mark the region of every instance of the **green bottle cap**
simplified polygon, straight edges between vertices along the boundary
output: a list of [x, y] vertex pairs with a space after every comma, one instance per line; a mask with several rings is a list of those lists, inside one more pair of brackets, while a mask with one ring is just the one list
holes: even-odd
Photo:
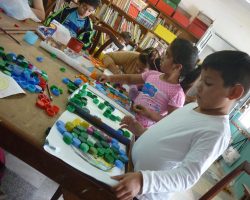
[[105, 161], [111, 164], [115, 163], [114, 162], [114, 158], [109, 154], [105, 154], [104, 159]]
[[99, 103], [99, 99], [98, 98], [94, 98], [93, 101], [94, 104], [98, 104]]
[[89, 85], [85, 84], [82, 86], [82, 89], [86, 90], [88, 86]]
[[85, 138], [87, 141], [88, 137], [88, 134], [85, 132], [81, 132], [80, 135], [81, 136]]
[[107, 142], [103, 141], [100, 141], [101, 145], [105, 148], [109, 148], [110, 146]]
[[109, 120], [116, 121], [116, 119], [117, 119], [115, 115], [111, 114], [109, 118], [111, 119]]
[[123, 136], [127, 137], [128, 139], [130, 137], [130, 133], [129, 132], [125, 130], [124, 132], [123, 130]]
[[82, 123], [81, 121], [81, 125], [76, 126], [76, 127], [79, 131], [80, 132], [86, 132], [86, 129], [83, 125], [82, 127]]
[[110, 112], [105, 111], [103, 114], [104, 117], [109, 118], [111, 114]]
[[81, 131], [76, 127], [74, 127], [73, 131], [72, 129], [72, 134], [73, 132], [76, 133], [78, 135], [80, 135]]
[[89, 91], [87, 91], [87, 96], [91, 98], [92, 97], [92, 93]]
[[99, 141], [97, 142], [93, 145], [97, 148], [102, 148], [103, 147]]
[[65, 72], [67, 70], [63, 67], [61, 67], [60, 70], [61, 72]]
[[97, 152], [98, 150], [97, 155], [99, 156], [103, 156], [105, 153], [105, 149], [101, 147], [99, 148], [97, 148]]
[[97, 155], [98, 151], [96, 148], [91, 146], [88, 152], [93, 155]]
[[71, 137], [67, 136], [63, 136], [63, 140], [66, 144], [70, 145], [72, 142], [73, 141]]
[[100, 103], [98, 106], [99, 109], [102, 110], [104, 109], [106, 105], [104, 103]]
[[89, 139], [87, 139], [87, 144], [91, 147], [95, 146], [94, 145], [93, 142]]
[[72, 132], [73, 137], [78, 138], [78, 134], [74, 132]]
[[121, 118], [118, 116], [116, 116], [116, 120], [120, 122], [121, 122]]
[[82, 137], [81, 135], [77, 138], [83, 143], [87, 143], [87, 139], [84, 137]]
[[75, 107], [71, 105], [67, 105], [67, 110], [70, 112], [74, 112], [75, 111]]
[[86, 153], [87, 152], [89, 151], [89, 147], [86, 143], [82, 142], [84, 143], [81, 143], [79, 147], [82, 151]]

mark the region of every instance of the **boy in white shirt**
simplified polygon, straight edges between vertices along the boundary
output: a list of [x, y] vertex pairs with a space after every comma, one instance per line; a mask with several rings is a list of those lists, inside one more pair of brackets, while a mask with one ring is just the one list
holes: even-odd
[[228, 147], [231, 134], [228, 115], [233, 105], [249, 91], [250, 69], [250, 56], [244, 52], [236, 51], [222, 51], [211, 54], [207, 57], [202, 64], [202, 69], [201, 78], [197, 92], [197, 103], [191, 103], [183, 107], [178, 109], [148, 129], [143, 128], [137, 121], [130, 117], [125, 117], [122, 122], [123, 126], [129, 129], [137, 135], [141, 135], [134, 145], [132, 151], [132, 159], [134, 166], [134, 173], [127, 173], [124, 175], [112, 177], [120, 182], [113, 187], [116, 197], [120, 200], [136, 199], [143, 200], [147, 199], [154, 200], [167, 200], [171, 197], [171, 193], [183, 191], [191, 187], [198, 181], [201, 176], [209, 167], [224, 151]]

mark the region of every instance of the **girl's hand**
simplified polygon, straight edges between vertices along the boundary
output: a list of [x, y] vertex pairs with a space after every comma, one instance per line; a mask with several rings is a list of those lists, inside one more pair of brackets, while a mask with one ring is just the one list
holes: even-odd
[[142, 188], [143, 182], [143, 178], [141, 173], [139, 172], [136, 172], [132, 173], [127, 173], [123, 175], [110, 177], [120, 182], [115, 186], [113, 188], [116, 198], [120, 200], [132, 200], [136, 195], [140, 193]]
[[139, 136], [145, 132], [146, 130], [147, 129], [143, 127], [137, 120], [130, 116], [125, 116], [121, 121], [120, 126], [121, 124], [121, 128], [125, 128], [132, 132], [134, 135]]
[[101, 74], [103, 75], [99, 76], [98, 80], [103, 83], [110, 82], [110, 77], [104, 74]]
[[145, 107], [141, 105], [137, 104], [138, 105], [133, 105], [133, 110], [138, 114], [149, 118], [150, 116], [150, 110], [149, 110]]

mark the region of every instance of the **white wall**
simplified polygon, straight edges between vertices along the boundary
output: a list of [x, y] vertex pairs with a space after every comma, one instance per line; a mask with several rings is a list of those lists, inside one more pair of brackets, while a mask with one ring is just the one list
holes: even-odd
[[250, 5], [244, 0], [181, 0], [180, 6], [193, 16], [194, 16], [200, 11], [207, 15], [214, 20], [214, 30], [225, 39], [228, 41], [238, 49], [246, 52], [250, 55]]

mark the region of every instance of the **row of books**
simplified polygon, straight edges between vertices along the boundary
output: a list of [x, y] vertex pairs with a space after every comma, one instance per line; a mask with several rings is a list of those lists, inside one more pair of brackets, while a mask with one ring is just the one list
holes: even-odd
[[132, 41], [135, 43], [139, 43], [140, 40], [143, 36], [141, 29], [139, 25], [128, 20], [123, 16], [119, 14], [119, 12], [106, 4], [104, 4], [100, 10], [97, 10], [97, 12], [95, 14], [98, 19], [107, 24], [115, 30], [115, 31], [120, 32], [130, 32], [132, 36]]
[[155, 11], [151, 8], [147, 8], [147, 9], [141, 11], [138, 15], [136, 19], [136, 21], [145, 26], [146, 28], [151, 29], [152, 29], [157, 19], [157, 17], [159, 14], [159, 13]]
[[147, 3], [146, 3], [142, 0], [113, 0], [113, 4], [114, 4], [126, 12], [128, 12], [129, 8], [131, 4], [135, 6], [138, 10], [139, 12], [144, 9], [147, 5]]
[[144, 49], [151, 47], [156, 48], [159, 52], [161, 55], [165, 54], [166, 49], [167, 51], [168, 46], [165, 41], [162, 40], [157, 37], [153, 34], [149, 32], [148, 32], [142, 40], [139, 45], [139, 48]]

